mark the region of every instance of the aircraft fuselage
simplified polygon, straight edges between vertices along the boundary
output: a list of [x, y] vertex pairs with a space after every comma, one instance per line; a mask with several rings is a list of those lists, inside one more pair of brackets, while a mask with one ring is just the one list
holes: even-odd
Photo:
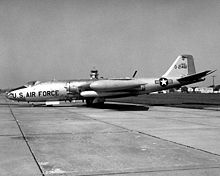
[[[97, 98], [106, 97], [104, 98], [119, 97], [130, 96], [134, 95], [147, 94], [156, 91], [164, 90], [166, 86], [167, 89], [181, 85], [179, 82], [173, 79], [167, 79], [168, 83], [164, 82], [162, 85], [159, 78], [155, 79], [138, 78], [140, 79], [121, 80], [117, 80], [120, 82], [116, 82], [116, 80], [109, 80], [96, 80], [96, 85], [93, 85], [94, 81], [90, 80], [86, 81], [56, 81], [46, 82], [24, 88], [12, 91], [6, 96], [10, 99], [20, 101], [34, 102], [57, 101], [76, 100], [89, 98], [94, 97], [92, 98]], [[90, 84], [86, 89], [80, 89], [78, 85], [85, 85]], [[136, 82], [137, 87], [128, 89], [128, 85], [132, 85]], [[121, 91], [117, 91], [118, 88]]]
[[204, 77], [214, 72], [215, 71], [209, 70], [197, 73], [196, 74], [193, 56], [189, 55], [181, 55], [177, 57], [177, 58], [163, 76], [159, 78], [133, 78], [103, 79], [98, 79], [95, 77], [91, 79], [85, 80], [54, 81], [44, 82], [41, 83], [37, 81], [28, 82], [27, 85], [14, 89], [13, 89], [7, 94], [7, 98], [12, 100], [32, 102], [46, 102], [59, 101], [86, 100], [87, 105], [98, 103], [103, 103], [106, 98], [114, 98], [130, 96], [134, 96], [142, 94], [149, 94], [149, 93], [168, 89], [173, 88], [179, 88], [182, 86], [206, 80]]

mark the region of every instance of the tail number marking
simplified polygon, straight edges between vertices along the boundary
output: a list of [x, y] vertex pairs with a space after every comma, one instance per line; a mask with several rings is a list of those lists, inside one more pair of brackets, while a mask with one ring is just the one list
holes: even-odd
[[187, 69], [187, 64], [186, 63], [182, 63], [178, 65], [175, 65], [174, 68], [176, 69]]

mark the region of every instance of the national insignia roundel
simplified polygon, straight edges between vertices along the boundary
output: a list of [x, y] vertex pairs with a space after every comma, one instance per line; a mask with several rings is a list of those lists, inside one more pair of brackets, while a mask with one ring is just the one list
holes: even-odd
[[159, 81], [160, 82], [160, 86], [165, 87], [168, 85], [168, 79], [166, 78], [160, 78]]

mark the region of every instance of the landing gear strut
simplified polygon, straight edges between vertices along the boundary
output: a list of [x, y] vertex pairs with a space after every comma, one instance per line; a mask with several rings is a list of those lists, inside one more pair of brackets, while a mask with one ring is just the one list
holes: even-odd
[[86, 100], [86, 104], [88, 107], [92, 106], [94, 99], [95, 98], [87, 98]]

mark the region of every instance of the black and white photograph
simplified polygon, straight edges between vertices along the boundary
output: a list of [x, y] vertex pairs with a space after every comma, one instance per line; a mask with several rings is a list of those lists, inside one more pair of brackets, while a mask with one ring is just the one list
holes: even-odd
[[220, 1], [215, 0], [61, 0], [0, 0], [0, 176], [182, 176], [220, 176], [220, 17]]

